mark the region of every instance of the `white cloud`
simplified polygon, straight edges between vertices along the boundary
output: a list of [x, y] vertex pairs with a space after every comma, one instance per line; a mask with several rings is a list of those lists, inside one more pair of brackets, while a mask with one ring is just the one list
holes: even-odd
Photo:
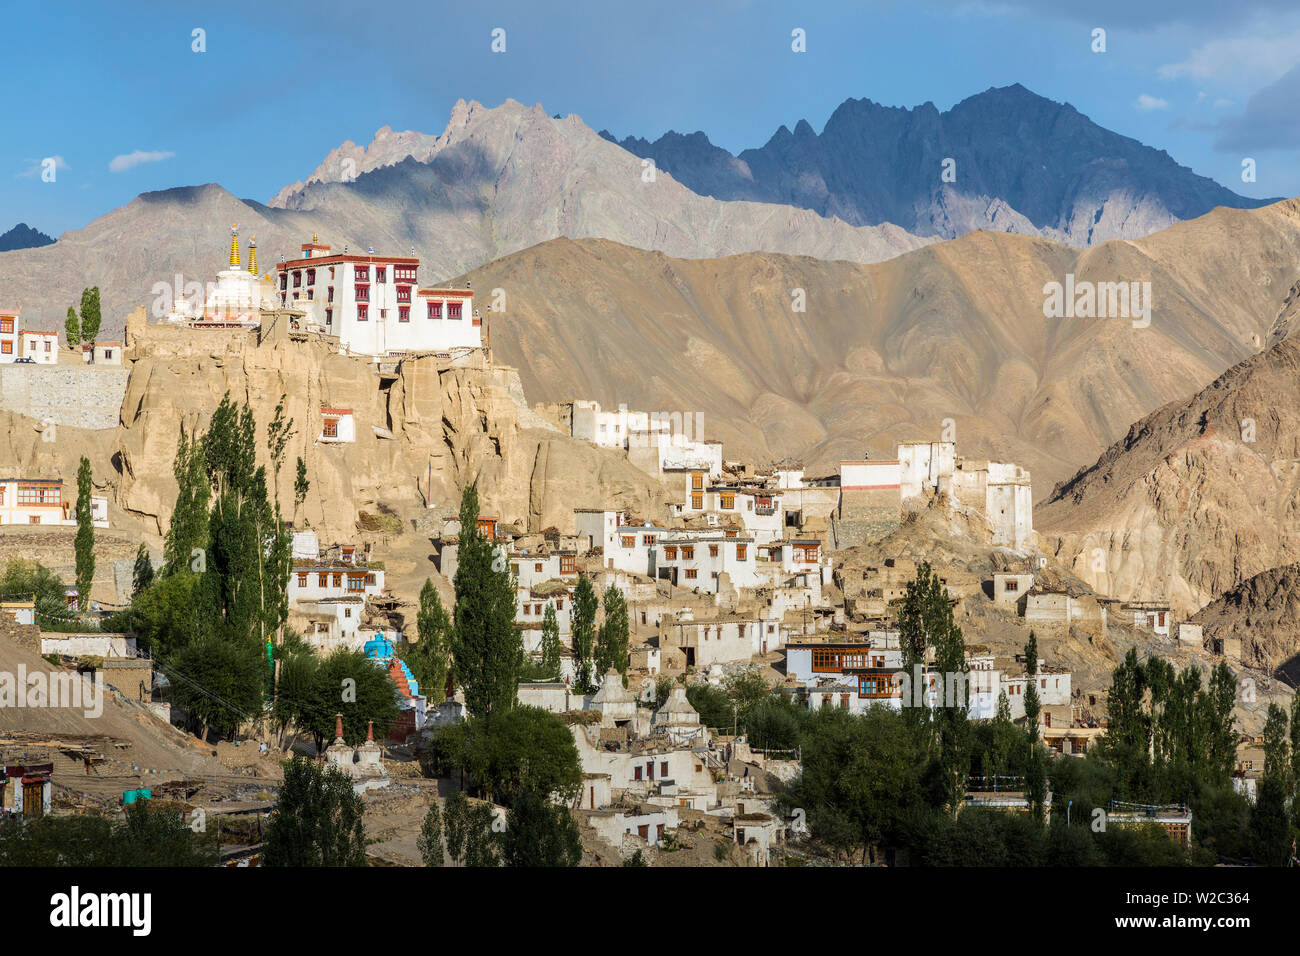
[[119, 173], [127, 171], [141, 164], [163, 161], [174, 157], [176, 153], [169, 151], [146, 151], [136, 150], [128, 154], [124, 154], [114, 157], [108, 165], [110, 172]]
[[1138, 98], [1134, 105], [1138, 110], [1143, 111], [1164, 110], [1169, 108], [1169, 104], [1167, 100], [1151, 96], [1143, 92]]
[[1185, 77], [1215, 80], [1241, 86], [1250, 86], [1274, 82], [1300, 61], [1300, 30], [1294, 32], [1271, 35], [1242, 36], [1213, 40], [1193, 50], [1184, 61], [1162, 65], [1157, 72], [1162, 79], [1171, 80]]

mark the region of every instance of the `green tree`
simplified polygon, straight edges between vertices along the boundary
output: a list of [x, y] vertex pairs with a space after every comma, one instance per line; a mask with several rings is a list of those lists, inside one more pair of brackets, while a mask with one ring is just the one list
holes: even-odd
[[318, 698], [320, 660], [310, 648], [287, 648], [282, 646], [276, 650], [280, 666], [272, 712], [273, 723], [280, 735], [281, 746], [285, 745], [289, 728], [310, 732], [311, 728], [305, 724], [311, 715], [325, 708]]
[[1026, 730], [1031, 743], [1038, 739], [1039, 721], [1041, 706], [1038, 690], [1037, 670], [1038, 652], [1036, 637], [1032, 630], [1024, 650], [1026, 663], [1026, 684], [1024, 696], [1024, 705], [1026, 720]]
[[80, 338], [81, 342], [92, 345], [96, 342], [102, 320], [99, 288], [97, 286], [83, 290], [80, 311]]
[[0, 589], [6, 599], [31, 599], [35, 601], [37, 615], [47, 618], [67, 618], [67, 607], [64, 584], [58, 576], [37, 561], [14, 557], [7, 563]]
[[318, 753], [334, 738], [337, 714], [343, 715], [344, 740], [355, 747], [364, 740], [372, 722], [374, 733], [382, 740], [399, 716], [398, 691], [391, 677], [361, 651], [340, 647], [318, 664], [310, 692], [290, 717], [303, 730], [312, 734]]
[[504, 865], [514, 867], [570, 867], [578, 865], [581, 859], [582, 848], [577, 824], [569, 810], [551, 803], [544, 794], [528, 785], [519, 790], [511, 804], [502, 841], [502, 857]]
[[92, 471], [89, 459], [82, 455], [78, 472], [78, 494], [76, 506], [77, 530], [74, 541], [76, 586], [78, 590], [80, 609], [84, 614], [91, 608], [91, 591], [95, 568], [94, 543], [94, 531], [91, 500], [92, 488]]
[[266, 832], [263, 864], [272, 867], [325, 867], [366, 865], [362, 799], [353, 792], [351, 779], [336, 768], [330, 767], [323, 770], [302, 756], [297, 755], [285, 764], [284, 780]]
[[181, 435], [172, 469], [178, 486], [177, 498], [165, 538], [162, 574], [167, 575], [200, 570], [193, 565], [206, 566], [205, 552], [208, 544], [208, 525], [210, 490], [202, 445], [198, 437]]
[[540, 648], [541, 654], [540, 671], [547, 679], [557, 679], [560, 673], [562, 646], [554, 602], [548, 602], [545, 607]]
[[444, 809], [444, 816], [447, 838], [447, 853], [451, 859], [467, 867], [494, 867], [500, 865], [499, 838], [493, 827], [495, 812], [492, 804], [484, 802], [470, 803], [462, 791], [458, 791], [447, 800]]
[[516, 597], [510, 568], [495, 544], [478, 532], [479, 504], [477, 490], [471, 484], [464, 489], [461, 502], [458, 560], [454, 581], [456, 601], [452, 640], [453, 659], [457, 683], [464, 689], [467, 709], [473, 714], [481, 716], [514, 707], [523, 654], [521, 633], [515, 628]]
[[596, 674], [603, 678], [612, 668], [622, 675], [624, 688], [627, 686], [629, 627], [626, 599], [619, 589], [611, 584], [603, 594], [604, 618], [599, 629], [595, 657]]
[[229, 737], [244, 723], [260, 715], [262, 711], [265, 660], [259, 646], [248, 642], [232, 642], [213, 636], [198, 638], [164, 659], [162, 668], [170, 684], [171, 700], [185, 711], [191, 724], [205, 740], [210, 732]]
[[1256, 802], [1250, 813], [1250, 826], [1253, 858], [1259, 863], [1266, 866], [1285, 866], [1290, 856], [1290, 836], [1284, 784], [1279, 776], [1266, 774], [1259, 782]]
[[426, 867], [442, 867], [446, 864], [442, 840], [441, 814], [436, 798], [428, 810], [422, 823], [420, 835], [417, 840], [417, 848]]
[[399, 655], [414, 675], [424, 695], [431, 700], [442, 700], [448, 689], [448, 680], [451, 670], [451, 621], [431, 580], [427, 578], [420, 592], [417, 619], [418, 642], [412, 644], [404, 641], [399, 644]]
[[564, 799], [573, 799], [581, 785], [582, 773], [576, 746], [569, 728], [555, 715], [535, 707], [520, 706], [512, 709], [441, 728], [432, 735], [421, 759], [428, 773], [442, 775], [455, 771], [461, 771], [467, 784], [480, 794], [508, 803], [525, 784], [546, 794], [557, 793]]
[[69, 306], [65, 322], [65, 334], [67, 343], [70, 349], [75, 349], [81, 342], [81, 328], [77, 313], [74, 307]]
[[580, 693], [592, 693], [595, 689], [593, 680], [595, 676], [593, 655], [596, 636], [596, 617], [599, 604], [594, 588], [587, 575], [580, 574], [575, 590], [571, 611], [571, 636], [576, 674], [575, 689]]
[[133, 599], [137, 597], [144, 591], [151, 587], [155, 579], [155, 574], [147, 545], [142, 543], [138, 548], [133, 570], [133, 582], [132, 593]]
[[297, 462], [296, 475], [294, 485], [294, 519], [296, 523], [297, 513], [304, 501], [310, 487], [310, 482], [308, 481], [306, 464], [303, 458], [299, 455]]
[[1265, 762], [1263, 777], [1277, 780], [1281, 785], [1285, 794], [1290, 773], [1290, 759], [1287, 715], [1284, 709], [1274, 702], [1270, 702], [1267, 709], [1265, 724], [1263, 730], [1263, 746]]

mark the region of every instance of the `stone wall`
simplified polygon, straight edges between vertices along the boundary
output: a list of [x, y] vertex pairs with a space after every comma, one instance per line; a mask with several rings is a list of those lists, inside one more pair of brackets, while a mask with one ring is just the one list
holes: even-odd
[[0, 365], [0, 407], [41, 421], [49, 420], [57, 424], [90, 429], [109, 429], [117, 427], [129, 372], [126, 367], [71, 364], [49, 366], [21, 364]]

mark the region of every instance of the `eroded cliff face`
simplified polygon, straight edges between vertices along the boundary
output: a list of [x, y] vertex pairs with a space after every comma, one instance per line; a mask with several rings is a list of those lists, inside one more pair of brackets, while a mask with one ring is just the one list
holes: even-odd
[[[630, 465], [621, 454], [595, 448], [546, 427], [522, 406], [515, 370], [478, 363], [454, 367], [431, 358], [409, 359], [381, 368], [368, 359], [341, 355], [324, 343], [285, 341], [258, 346], [251, 333], [152, 328], [137, 342], [118, 429], [106, 461], [96, 463], [96, 472], [107, 474], [113, 502], [146, 532], [160, 535], [168, 526], [177, 491], [172, 469], [179, 436], [202, 430], [225, 392], [253, 407], [263, 450], [266, 428], [282, 395], [294, 428], [277, 485], [283, 513], [294, 514], [293, 483], [297, 457], [305, 459], [311, 489], [297, 513], [297, 525], [314, 527], [324, 540], [344, 540], [355, 533], [359, 512], [396, 514], [402, 521], [455, 512], [463, 486], [478, 484], [483, 512], [535, 531], [551, 525], [572, 531], [575, 507], [625, 507], [642, 514], [661, 515], [667, 498], [658, 481]], [[352, 410], [356, 426], [355, 443], [323, 443], [323, 408]], [[270, 466], [265, 449], [260, 462]]]
[[1172, 403], [1139, 421], [1095, 463], [1058, 488], [1037, 512], [1035, 520], [1046, 549], [1099, 591], [1124, 599], [1168, 600], [1178, 614], [1189, 614], [1258, 573], [1300, 560], [1300, 343], [1294, 335], [1238, 365], [1189, 400]]

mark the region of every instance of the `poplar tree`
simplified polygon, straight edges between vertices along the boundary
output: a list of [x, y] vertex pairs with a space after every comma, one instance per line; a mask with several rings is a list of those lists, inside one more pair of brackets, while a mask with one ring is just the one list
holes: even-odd
[[184, 571], [196, 571], [206, 564], [205, 554], [208, 543], [208, 522], [210, 490], [202, 445], [196, 436], [188, 437], [181, 435], [173, 465], [173, 471], [178, 487], [177, 498], [165, 538], [161, 574], [168, 576]]
[[621, 674], [624, 687], [627, 687], [629, 625], [626, 599], [619, 589], [611, 584], [603, 594], [604, 619], [599, 629], [595, 658], [596, 677], [600, 679], [612, 668]]
[[81, 328], [75, 307], [69, 306], [65, 323], [65, 333], [68, 346], [74, 349], [81, 343]]
[[1032, 630], [1024, 650], [1026, 661], [1026, 687], [1024, 697], [1024, 705], [1026, 720], [1026, 729], [1031, 743], [1038, 740], [1038, 721], [1041, 711], [1041, 705], [1038, 689], [1037, 671], [1038, 653], [1037, 643], [1035, 634]]
[[97, 286], [83, 290], [80, 313], [80, 339], [83, 343], [93, 345], [96, 341], [102, 322], [99, 288]]
[[133, 599], [151, 586], [155, 578], [155, 574], [147, 545], [142, 543], [138, 549], [133, 569], [133, 586], [132, 593]]
[[905, 721], [925, 742], [939, 768], [947, 805], [955, 812], [960, 803], [970, 767], [971, 733], [968, 717], [967, 683], [969, 671], [963, 634], [954, 621], [952, 607], [943, 584], [927, 562], [918, 567], [915, 579], [908, 584], [899, 615], [900, 643], [904, 670], [910, 682], [916, 682], [918, 672], [924, 674], [929, 650], [933, 652], [935, 669], [943, 682], [942, 693], [933, 710], [926, 703], [916, 706], [914, 700], [905, 700], [902, 710]]
[[92, 473], [89, 458], [82, 456], [78, 472], [78, 494], [76, 508], [77, 531], [74, 544], [76, 585], [78, 590], [80, 610], [84, 613], [90, 610], [90, 595], [95, 569], [94, 544], [94, 534], [91, 499], [92, 485]]
[[557, 678], [560, 672], [562, 647], [555, 607], [553, 603], [549, 602], [545, 606], [541, 640], [541, 658], [540, 669], [543, 675], [552, 679]]
[[467, 708], [477, 717], [511, 709], [515, 704], [523, 654], [521, 633], [514, 626], [516, 604], [513, 578], [508, 565], [493, 542], [478, 532], [479, 502], [476, 488], [469, 484], [462, 494], [457, 568], [454, 579], [456, 602], [452, 635], [453, 664], [457, 681], [464, 690]]
[[575, 687], [581, 693], [590, 693], [593, 689], [593, 655], [596, 632], [595, 620], [599, 604], [597, 596], [589, 578], [584, 574], [580, 574], [575, 590], [571, 616], [572, 647], [576, 668]]
[[403, 642], [399, 648], [399, 656], [410, 668], [425, 695], [432, 700], [441, 700], [446, 692], [451, 669], [451, 619], [441, 602], [438, 592], [430, 579], [426, 579], [419, 596], [419, 608], [417, 612], [417, 626], [418, 642], [414, 644]]

